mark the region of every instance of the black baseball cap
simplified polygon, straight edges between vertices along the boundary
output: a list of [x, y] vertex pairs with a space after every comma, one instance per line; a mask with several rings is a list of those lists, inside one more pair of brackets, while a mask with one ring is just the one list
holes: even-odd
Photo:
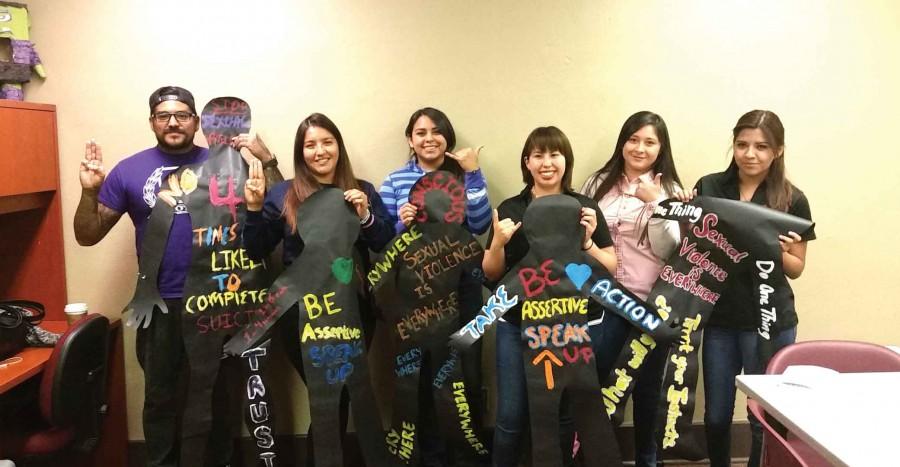
[[184, 103], [189, 107], [192, 113], [196, 114], [193, 94], [186, 89], [176, 86], [162, 86], [151, 94], [149, 100], [149, 105], [151, 114], [159, 103], [172, 100], [178, 101]]

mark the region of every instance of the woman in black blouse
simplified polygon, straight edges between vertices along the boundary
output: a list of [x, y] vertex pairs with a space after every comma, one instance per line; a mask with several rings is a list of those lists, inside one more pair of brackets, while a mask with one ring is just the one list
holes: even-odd
[[[735, 400], [735, 377], [743, 370], [744, 374], [763, 373], [765, 362], [760, 362], [757, 356], [757, 336], [756, 327], [758, 310], [754, 305], [750, 267], [741, 264], [717, 303], [703, 336], [703, 365], [705, 400], [705, 426], [711, 467], [730, 466], [730, 432]], [[785, 173], [784, 127], [777, 115], [770, 111], [754, 110], [743, 115], [733, 129], [733, 159], [726, 171], [705, 176], [696, 183], [695, 194], [751, 202], [811, 220], [809, 204], [804, 194], [787, 180]], [[791, 279], [799, 278], [805, 268], [806, 242], [815, 238], [815, 231], [811, 230], [803, 237], [794, 232], [780, 236], [784, 274]], [[772, 340], [777, 350], [795, 341], [797, 320], [791, 291], [788, 302], [779, 309], [780, 332], [774, 334]], [[749, 466], [759, 466], [762, 433], [760, 425], [750, 416], [753, 439]]]
[[[586, 228], [584, 238], [572, 240], [581, 243], [582, 248], [610, 271], [616, 270], [616, 256], [606, 223], [595, 201], [572, 190], [570, 180], [575, 159], [570, 144], [564, 133], [554, 126], [537, 128], [528, 136], [521, 155], [520, 164], [525, 187], [521, 193], [502, 202], [494, 212], [492, 225], [482, 266], [488, 281], [498, 281], [529, 252], [529, 243], [520, 229], [525, 209], [534, 198], [563, 193], [576, 199], [582, 204], [581, 224]], [[520, 315], [521, 304], [508, 312], [497, 323], [496, 355], [497, 359], [497, 415], [493, 446], [495, 467], [518, 466], [522, 452], [521, 435], [528, 423], [528, 405], [521, 333], [518, 325], [505, 320], [515, 321]], [[563, 451], [561, 455], [569, 466], [572, 462], [571, 450], [574, 431], [571, 417], [564, 417], [561, 431]]]

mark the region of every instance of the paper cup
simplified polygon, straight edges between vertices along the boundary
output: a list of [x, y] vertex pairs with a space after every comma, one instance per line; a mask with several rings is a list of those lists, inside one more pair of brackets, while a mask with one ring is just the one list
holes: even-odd
[[84, 317], [88, 313], [88, 308], [86, 303], [70, 303], [65, 306], [64, 311], [66, 315], [69, 326]]

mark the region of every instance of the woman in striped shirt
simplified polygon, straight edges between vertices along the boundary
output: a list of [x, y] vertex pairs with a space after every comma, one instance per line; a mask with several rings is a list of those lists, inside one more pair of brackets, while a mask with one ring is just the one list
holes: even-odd
[[413, 112], [405, 131], [410, 150], [410, 159], [404, 166], [388, 175], [380, 188], [379, 193], [396, 227], [397, 233], [405, 231], [415, 217], [416, 209], [409, 201], [409, 192], [414, 183], [424, 174], [436, 170], [446, 170], [461, 178], [464, 183], [467, 197], [465, 226], [471, 232], [477, 235], [486, 232], [491, 222], [491, 208], [488, 197], [485, 177], [478, 166], [478, 156], [481, 149], [464, 148], [454, 152], [456, 141], [454, 129], [446, 115], [438, 109], [427, 107]]
[[[409, 200], [410, 191], [415, 182], [425, 174], [437, 170], [444, 170], [452, 173], [463, 182], [466, 192], [466, 202], [464, 227], [476, 235], [485, 233], [492, 222], [492, 211], [488, 197], [486, 181], [478, 165], [478, 158], [481, 148], [466, 148], [455, 150], [456, 138], [454, 130], [447, 116], [438, 109], [427, 107], [418, 110], [410, 117], [405, 133], [410, 150], [410, 159], [406, 164], [386, 177], [379, 191], [381, 197], [398, 234], [404, 231], [414, 222], [417, 209]], [[420, 437], [423, 465], [453, 465], [454, 454], [445, 450], [442, 440], [434, 435], [439, 432], [435, 418], [429, 377], [422, 377], [419, 391]], [[474, 403], [472, 412], [477, 418], [483, 414], [481, 392], [481, 353], [479, 345], [462, 355], [466, 387], [470, 389], [467, 398]], [[472, 319], [482, 305], [482, 274], [477, 277], [465, 277], [461, 279], [459, 291], [460, 323], [465, 323]], [[422, 375], [429, 375], [428, 359], [423, 359]]]

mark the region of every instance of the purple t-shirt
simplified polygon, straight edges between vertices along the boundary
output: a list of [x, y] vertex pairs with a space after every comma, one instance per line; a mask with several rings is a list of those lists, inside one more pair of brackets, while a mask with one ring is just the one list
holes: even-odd
[[[127, 213], [135, 226], [136, 248], [139, 255], [145, 229], [153, 207], [157, 200], [157, 192], [163, 187], [168, 187], [167, 177], [181, 166], [204, 162], [208, 156], [208, 148], [197, 147], [188, 153], [175, 155], [165, 153], [154, 147], [140, 152], [121, 161], [109, 172], [100, 190], [98, 198], [100, 203], [120, 213]], [[158, 275], [158, 287], [162, 298], [181, 298], [185, 281], [191, 258], [192, 227], [189, 215], [176, 213]]]

